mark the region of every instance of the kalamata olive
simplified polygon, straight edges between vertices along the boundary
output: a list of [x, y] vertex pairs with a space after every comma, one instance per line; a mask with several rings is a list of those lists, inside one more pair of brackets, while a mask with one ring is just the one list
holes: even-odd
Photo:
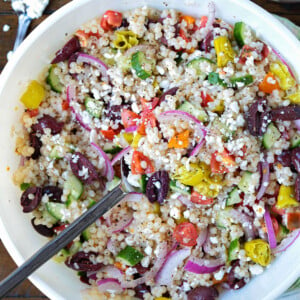
[[79, 152], [75, 152], [72, 156], [70, 161], [70, 165], [73, 173], [76, 177], [86, 184], [90, 184], [94, 181], [98, 180], [99, 178], [98, 174], [94, 166], [84, 155]]
[[69, 59], [72, 54], [80, 50], [81, 46], [78, 37], [75, 36], [69, 40], [60, 50], [56, 52], [56, 57], [52, 60], [51, 64], [55, 64], [66, 60]]
[[166, 199], [169, 189], [169, 183], [170, 179], [168, 174], [169, 173], [163, 170], [159, 171], [155, 172], [149, 179], [147, 183], [146, 190], [146, 194], [150, 202], [154, 203], [153, 202], [157, 201], [160, 203], [164, 203], [162, 202]]
[[190, 300], [215, 300], [218, 296], [219, 295], [218, 290], [214, 287], [213, 286], [209, 287], [203, 286], [199, 286], [188, 292], [187, 299]]
[[42, 117], [38, 119], [38, 123], [34, 124], [32, 127], [33, 132], [43, 134], [45, 128], [49, 128], [51, 130], [51, 134], [54, 135], [60, 133], [63, 127], [63, 123], [61, 122], [59, 122], [54, 118], [49, 115], [45, 114]]
[[89, 279], [86, 272], [82, 272], [80, 273], [84, 273], [80, 275], [80, 281], [84, 283], [84, 284], [91, 285], [89, 281]]
[[104, 266], [103, 265], [102, 263], [98, 263], [94, 264], [91, 260], [92, 257], [96, 257], [97, 253], [91, 251], [86, 253], [87, 252], [80, 251], [76, 253], [73, 256], [68, 258], [65, 263], [67, 266], [77, 271], [97, 271]]
[[32, 155], [31, 154], [31, 158], [35, 160], [39, 158], [41, 154], [40, 150], [42, 146], [42, 143], [37, 135], [33, 132], [31, 132], [29, 136], [30, 146], [34, 148], [34, 151]]
[[111, 105], [113, 106], [108, 106], [106, 110], [105, 111], [105, 117], [112, 121], [121, 120], [121, 110], [125, 107], [122, 105]]
[[126, 163], [124, 158], [123, 156], [121, 163], [121, 170], [123, 174], [123, 176], [127, 177], [129, 174], [129, 167]]
[[80, 53], [76, 52], [74, 53], [69, 57], [68, 62], [69, 68], [71, 63], [76, 62], [79, 54]]
[[120, 28], [121, 27], [128, 27], [129, 25], [129, 21], [128, 23], [127, 18], [123, 18], [122, 21]]
[[159, 103], [163, 102], [165, 99], [167, 95], [169, 95], [174, 96], [179, 88], [178, 87], [174, 87], [168, 90], [162, 94], [159, 100]]
[[241, 279], [235, 277], [235, 269], [240, 266], [240, 262], [239, 260], [235, 260], [233, 261], [232, 262], [231, 269], [229, 273], [228, 272], [227, 281], [228, 283], [230, 288], [233, 289], [239, 289], [243, 287], [246, 283], [244, 279], [245, 278], [241, 278]]
[[281, 154], [276, 157], [276, 161], [280, 163], [283, 167], [290, 167], [292, 162], [291, 163], [292, 153], [290, 150], [283, 150]]
[[43, 192], [42, 190], [43, 195], [47, 194], [50, 201], [53, 202], [61, 202], [61, 197], [63, 193], [62, 189], [56, 186], [46, 186], [44, 187], [43, 188]]
[[296, 199], [299, 203], [300, 201], [300, 174], [298, 174], [296, 179], [295, 186], [295, 193]]
[[139, 263], [140, 264], [135, 265], [135, 267], [137, 270], [139, 274], [143, 275], [144, 274], [148, 271], [149, 271], [149, 268], [144, 267]]
[[298, 147], [292, 150], [291, 161], [292, 165], [293, 165], [297, 172], [300, 172], [300, 147]]
[[140, 299], [144, 299], [144, 294], [149, 293], [150, 293], [150, 287], [144, 284], [141, 284], [139, 285], [134, 288], [135, 292], [135, 297], [139, 298]]
[[300, 119], [300, 106], [296, 105], [292, 105], [284, 107], [279, 107], [271, 110], [271, 117], [272, 121], [279, 121], [277, 120], [286, 121], [291, 121], [295, 120]]
[[34, 229], [40, 234], [46, 237], [52, 237], [54, 234], [53, 228], [50, 228], [45, 225], [39, 224], [40, 225], [35, 225], [35, 219], [34, 217], [31, 221], [31, 223]]
[[199, 43], [199, 49], [206, 52], [206, 53], [211, 52], [209, 51], [213, 48], [212, 44], [213, 38], [214, 40], [213, 32], [211, 31], [209, 31], [205, 38]]
[[21, 197], [21, 205], [23, 208], [23, 212], [26, 213], [32, 212], [35, 208], [37, 208], [42, 198], [42, 188], [38, 187], [30, 187], [24, 191]]

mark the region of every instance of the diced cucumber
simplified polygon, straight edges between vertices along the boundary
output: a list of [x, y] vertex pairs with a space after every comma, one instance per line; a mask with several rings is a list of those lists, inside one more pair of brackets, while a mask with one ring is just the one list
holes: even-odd
[[252, 37], [252, 33], [250, 28], [243, 22], [236, 22], [234, 28], [234, 37], [239, 46], [242, 47], [246, 44], [248, 44], [250, 40], [251, 42]]
[[57, 223], [57, 219], [52, 216], [48, 211], [46, 207], [42, 212], [42, 218], [49, 223], [53, 224]]
[[252, 83], [253, 83], [254, 79], [253, 81], [253, 76], [248, 74], [247, 75], [238, 77], [234, 77], [230, 78], [230, 82], [232, 83], [233, 87], [237, 88], [239, 87], [238, 83], [244, 84], [242, 85], [244, 86], [248, 85]]
[[268, 149], [272, 148], [275, 143], [275, 142], [279, 140], [281, 136], [281, 134], [277, 128], [274, 124], [275, 123], [270, 123], [268, 126], [266, 131], [264, 135], [263, 134], [263, 139], [262, 141], [264, 148]]
[[25, 191], [26, 190], [30, 187], [30, 183], [27, 183], [23, 182], [20, 186], [21, 191]]
[[63, 219], [64, 217], [64, 210], [66, 209], [66, 205], [62, 203], [51, 202], [47, 202], [49, 203], [46, 203], [46, 208], [49, 214], [57, 220], [59, 221]]
[[69, 254], [72, 255], [73, 255], [79, 251], [82, 245], [83, 244], [79, 241], [75, 241], [75, 243], [74, 241], [69, 249]]
[[222, 140], [225, 142], [226, 142], [230, 139], [231, 139], [235, 132], [229, 129], [229, 128], [226, 124], [222, 123], [219, 117], [216, 117], [213, 122], [212, 124], [212, 128], [213, 130], [217, 130], [220, 134], [222, 136]]
[[108, 191], [111, 191], [117, 186], [121, 183], [121, 179], [119, 177], [115, 176], [114, 176], [113, 180], [109, 182], [106, 183], [106, 187]]
[[180, 105], [178, 109], [178, 110], [190, 113], [191, 114], [197, 118], [199, 120], [203, 122], [209, 121], [208, 120], [208, 116], [204, 109], [199, 108], [195, 108], [194, 105], [187, 101], [186, 101]]
[[137, 264], [142, 260], [144, 256], [141, 252], [130, 246], [126, 246], [125, 248], [118, 253], [116, 257], [123, 263], [130, 266], [134, 266]]
[[58, 75], [55, 74], [56, 65], [51, 65], [50, 69], [49, 67], [48, 75], [46, 79], [47, 84], [49, 84], [52, 90], [58, 93], [61, 93], [63, 88], [63, 84], [61, 83], [59, 78]]
[[241, 203], [242, 201], [242, 197], [241, 199], [240, 193], [241, 193], [238, 187], [236, 187], [232, 189], [228, 195], [228, 197], [226, 201], [226, 206], [231, 206], [235, 204]]
[[253, 192], [254, 187], [257, 181], [256, 174], [248, 171], [245, 171], [239, 183], [238, 184], [239, 189], [245, 193], [249, 193]]
[[284, 225], [280, 224], [279, 223], [278, 232], [276, 238], [277, 242], [279, 242], [283, 239], [288, 235], [289, 231]]
[[231, 223], [231, 213], [232, 208], [227, 208], [223, 210], [219, 210], [217, 213], [215, 222], [216, 222], [217, 227], [224, 229], [228, 228], [228, 227]]
[[208, 80], [210, 84], [215, 85], [220, 85], [226, 87], [227, 87], [227, 85], [224, 81], [224, 80], [220, 78], [219, 74], [215, 72], [212, 72], [208, 74], [208, 79], [206, 80]]
[[70, 201], [74, 200], [78, 200], [81, 196], [83, 192], [83, 185], [81, 181], [74, 175], [70, 175], [67, 179], [64, 185], [64, 189], [66, 189], [69, 191]]
[[228, 249], [228, 262], [232, 262], [230, 261], [234, 260], [238, 258], [238, 253], [240, 249], [240, 246], [239, 239], [236, 239], [232, 241], [231, 242]]
[[91, 237], [91, 234], [89, 226], [88, 228], [87, 228], [83, 231], [81, 235], [84, 241], [88, 241]]
[[92, 199], [88, 199], [88, 203], [87, 208], [89, 209], [90, 208], [97, 203], [96, 201]]
[[178, 184], [176, 180], [170, 180], [170, 189], [174, 191], [175, 192], [177, 192], [183, 194], [190, 195], [191, 193], [191, 187], [187, 186], [182, 185], [184, 184], [180, 184], [178, 187]]
[[57, 263], [61, 263], [65, 262], [68, 257], [69, 255], [70, 257], [70, 255], [69, 251], [65, 249], [61, 249], [53, 258], [53, 260]]
[[151, 76], [151, 72], [150, 71], [146, 71], [144, 68], [145, 65], [151, 65], [151, 67], [154, 63], [153, 61], [146, 59], [145, 55], [143, 52], [139, 51], [132, 55], [131, 62], [132, 67], [136, 73], [136, 75], [140, 78], [144, 80]]
[[113, 154], [113, 155], [118, 153], [124, 148], [118, 147], [120, 146], [115, 146], [115, 147], [104, 149], [105, 154], [106, 153]]
[[292, 149], [297, 147], [300, 146], [300, 134], [297, 132], [291, 139], [291, 147]]
[[201, 63], [205, 62], [209, 64], [214, 67], [215, 67], [216, 63], [213, 61], [207, 58], [203, 57], [199, 57], [197, 58], [196, 58], [187, 63], [187, 67], [189, 68], [193, 68], [196, 72], [196, 75], [200, 78], [204, 80], [206, 78], [207, 74], [202, 70], [201, 69]]
[[148, 178], [146, 174], [142, 174], [144, 175], [141, 175], [140, 183], [141, 187], [141, 191], [144, 195], [146, 192], [146, 188], [148, 180]]
[[103, 110], [103, 102], [100, 101], [90, 97], [86, 97], [85, 100], [85, 106], [86, 110], [91, 116], [96, 118], [100, 118], [101, 115]]

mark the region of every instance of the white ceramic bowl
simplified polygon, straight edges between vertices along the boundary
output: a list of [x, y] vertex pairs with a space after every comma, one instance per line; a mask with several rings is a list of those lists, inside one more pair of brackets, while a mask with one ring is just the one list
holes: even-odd
[[[11, 134], [11, 127], [18, 123], [22, 108], [18, 100], [29, 80], [37, 78], [41, 72], [49, 63], [54, 54], [80, 25], [93, 18], [102, 14], [108, 9], [125, 10], [148, 4], [157, 8], [164, 9], [166, 2], [169, 8], [175, 8], [189, 14], [197, 16], [206, 14], [209, 0], [168, 0], [75, 0], [57, 11], [38, 27], [24, 42], [7, 65], [0, 77], [0, 139], [1, 143], [0, 152], [0, 189], [1, 193], [0, 210], [0, 230], [1, 238], [14, 260], [19, 265], [44, 244], [47, 240], [35, 232], [30, 223], [30, 216], [22, 213], [20, 203], [20, 190], [13, 185], [11, 178], [13, 171], [18, 167], [19, 159], [14, 153], [14, 139]], [[247, 0], [217, 0], [216, 4], [217, 8], [217, 16], [233, 23], [239, 20], [244, 20], [256, 31], [258, 35], [285, 56], [288, 62], [292, 63], [294, 71], [300, 78], [300, 44], [292, 34], [272, 16], [259, 7]], [[284, 291], [300, 274], [300, 239], [272, 264], [263, 274], [256, 277], [241, 290], [234, 292], [228, 292], [222, 295], [222, 299], [273, 299]], [[42, 292], [52, 299], [80, 299], [80, 290], [86, 287], [79, 282], [75, 273], [64, 266], [50, 261], [29, 278]]]

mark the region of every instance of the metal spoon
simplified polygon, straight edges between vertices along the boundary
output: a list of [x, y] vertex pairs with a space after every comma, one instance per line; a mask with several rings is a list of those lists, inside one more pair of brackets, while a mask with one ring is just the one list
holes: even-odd
[[24, 39], [29, 26], [32, 20], [40, 17], [45, 9], [49, 2], [49, 0], [12, 0], [12, 7], [18, 16], [18, 29], [13, 51], [15, 51]]
[[58, 252], [72, 241], [83, 231], [114, 206], [122, 200], [126, 194], [122, 191], [120, 187], [118, 186], [105, 196], [98, 202], [83, 214], [71, 224], [56, 237], [50, 241], [33, 255], [29, 259], [2, 281], [0, 283], [0, 299], [8, 293], [12, 289], [19, 284], [29, 276], [37, 269], [56, 254]]

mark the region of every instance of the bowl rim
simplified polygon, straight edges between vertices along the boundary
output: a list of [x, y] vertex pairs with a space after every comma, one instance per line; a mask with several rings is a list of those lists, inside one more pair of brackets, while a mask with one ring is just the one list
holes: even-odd
[[[8, 61], [0, 75], [0, 95], [5, 87], [7, 81], [16, 67], [24, 52], [28, 50], [34, 42], [37, 39], [54, 23], [63, 17], [71, 11], [75, 10], [85, 3], [86, 5], [87, 0], [74, 0], [67, 3], [57, 10], [38, 25], [26, 38], [15, 52], [9, 61]], [[300, 44], [298, 40], [292, 32], [270, 13], [255, 3], [249, 0], [228, 0], [234, 4], [235, 3], [246, 10], [250, 10], [253, 15], [264, 16], [268, 22], [281, 31], [285, 36], [286, 41], [292, 44]], [[14, 244], [10, 238], [8, 229], [2, 221], [0, 216], [0, 237], [9, 254], [17, 265], [19, 266], [26, 260], [21, 254], [19, 250]], [[43, 293], [52, 299], [63, 299], [62, 295], [58, 294], [55, 290], [44, 281], [34, 272], [28, 279]], [[300, 274], [300, 268], [298, 271], [295, 268], [290, 271], [290, 276], [287, 276], [280, 286], [273, 287], [266, 299], [272, 299], [279, 295], [287, 289]], [[299, 79], [300, 73], [296, 72], [296, 75]], [[217, 4], [217, 0], [212, 1]], [[172, 3], [168, 4], [172, 7]], [[196, 2], [201, 0], [195, 0]], [[150, 6], [152, 4], [146, 4]]]

